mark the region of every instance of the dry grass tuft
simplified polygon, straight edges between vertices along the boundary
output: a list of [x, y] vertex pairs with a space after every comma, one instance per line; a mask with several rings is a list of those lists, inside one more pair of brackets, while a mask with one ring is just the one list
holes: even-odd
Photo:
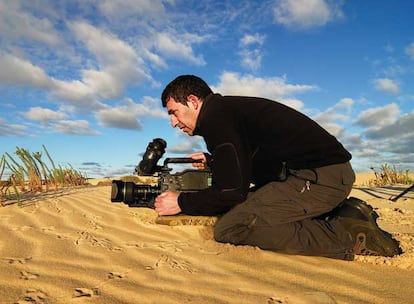
[[375, 187], [380, 187], [388, 185], [393, 185], [402, 184], [406, 185], [409, 184], [413, 184], [414, 180], [409, 176], [409, 170], [402, 171], [398, 171], [395, 166], [390, 167], [387, 163], [381, 166], [379, 173], [375, 168], [371, 168], [375, 174], [375, 179], [368, 180], [368, 186]]
[[[4, 153], [0, 159], [0, 203], [3, 204], [9, 199], [16, 200], [20, 204], [20, 193], [28, 193], [47, 192], [52, 187], [56, 192], [59, 188], [84, 185], [88, 182], [86, 176], [69, 165], [69, 167], [55, 166], [53, 159], [50, 156], [44, 144], [43, 149], [47, 157], [49, 165], [43, 160], [41, 152], [30, 153], [27, 149], [17, 147], [15, 153], [16, 157], [12, 157], [8, 152]], [[10, 173], [8, 179], [1, 181], [6, 168]]]

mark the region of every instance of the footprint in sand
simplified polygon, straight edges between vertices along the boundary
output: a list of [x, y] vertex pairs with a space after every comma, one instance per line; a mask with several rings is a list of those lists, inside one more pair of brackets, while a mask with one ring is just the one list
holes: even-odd
[[184, 248], [189, 247], [191, 247], [191, 244], [187, 241], [173, 241], [171, 242], [162, 242], [155, 244], [143, 243], [133, 243], [133, 242], [124, 244], [127, 245], [125, 246], [141, 249], [151, 248], [155, 248], [174, 253], [181, 252], [182, 252]]
[[99, 216], [92, 216], [88, 214], [82, 214], [82, 215], [87, 221], [88, 225], [89, 225], [95, 230], [103, 228], [98, 224], [98, 221], [103, 217]]
[[[178, 260], [168, 255], [161, 255], [157, 262], [155, 263], [154, 267], [151, 268], [153, 271], [153, 269], [166, 266], [172, 269], [176, 269], [183, 270], [190, 273], [196, 272], [196, 271], [190, 263], [182, 260]], [[150, 268], [145, 268], [149, 270]]]
[[97, 237], [89, 232], [87, 231], [81, 231], [83, 232], [79, 232], [80, 236], [75, 242], [76, 245], [80, 245], [84, 242], [82, 241], [86, 241], [89, 243], [93, 246], [99, 246], [111, 251], [122, 251], [122, 248], [114, 246], [113, 245], [108, 239], [101, 238]]
[[20, 304], [29, 304], [27, 303], [34, 304], [38, 304], [49, 303], [48, 299], [48, 295], [44, 292], [40, 290], [36, 289], [27, 289], [25, 293], [21, 298], [20, 300], [15, 303]]
[[56, 228], [53, 226], [45, 226], [47, 227], [42, 227], [41, 230], [45, 233], [49, 233], [55, 236], [56, 236], [57, 239], [61, 239], [61, 240], [65, 239], [69, 239], [69, 237], [62, 234], [58, 234], [60, 233], [56, 232]]
[[39, 276], [40, 275], [32, 272], [24, 271], [19, 272], [21, 273], [21, 274], [20, 278], [26, 280], [33, 280], [38, 278]]
[[56, 229], [55, 226], [44, 226], [46, 227], [42, 227], [41, 230], [44, 232], [51, 232], [51, 233], [55, 232]]
[[126, 274], [125, 274], [118, 272], [110, 272], [108, 275], [108, 279], [120, 279], [124, 278]]
[[5, 258], [3, 259], [6, 263], [11, 264], [16, 264], [14, 263], [21, 264], [25, 264], [26, 262], [31, 260], [32, 258], [33, 257], [21, 258], [13, 258], [9, 257], [11, 258]]
[[55, 201], [51, 202], [48, 206], [49, 208], [53, 210], [57, 213], [61, 213], [63, 210], [59, 205], [59, 201], [57, 198]]
[[290, 303], [303, 304], [335, 304], [337, 303], [331, 296], [326, 293], [322, 292], [310, 292], [308, 293], [293, 295], [278, 297], [271, 297], [267, 299], [267, 304], [286, 304]]
[[86, 297], [90, 298], [94, 296], [100, 295], [100, 292], [98, 288], [76, 288], [75, 290], [75, 294], [73, 297], [75, 298]]

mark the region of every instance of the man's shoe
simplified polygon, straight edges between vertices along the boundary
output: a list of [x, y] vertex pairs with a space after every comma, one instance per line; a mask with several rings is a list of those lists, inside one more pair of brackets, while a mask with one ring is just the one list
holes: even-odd
[[380, 229], [376, 222], [378, 215], [370, 205], [359, 199], [354, 197], [351, 197], [343, 201], [339, 207], [334, 210], [334, 216], [339, 218], [340, 222], [351, 235], [354, 244], [353, 253], [357, 255], [370, 255], [391, 257], [402, 253], [402, 250], [399, 246], [399, 242], [392, 238], [392, 236], [387, 232]]

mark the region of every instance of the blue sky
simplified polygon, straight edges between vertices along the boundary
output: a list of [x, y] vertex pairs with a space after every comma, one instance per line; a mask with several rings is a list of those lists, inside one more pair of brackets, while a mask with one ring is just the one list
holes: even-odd
[[205, 149], [201, 139], [183, 134], [171, 128], [165, 109], [161, 107], [160, 96], [165, 85], [179, 74], [195, 74], [205, 79], [215, 91], [222, 94], [262, 96], [283, 102], [313, 118], [338, 138], [353, 155], [352, 163], [357, 171], [368, 172], [372, 166], [377, 168], [385, 163], [414, 172], [414, 2], [410, 0], [390, 1], [271, 0], [255, 1], [231, 0], [226, 1], [170, 0], [61, 0], [0, 0], [0, 153], [14, 153], [16, 146], [39, 152], [45, 144], [54, 161], [64, 166], [70, 164], [91, 177], [131, 174], [150, 140], [159, 136], [168, 142], [167, 156], [177, 156]]

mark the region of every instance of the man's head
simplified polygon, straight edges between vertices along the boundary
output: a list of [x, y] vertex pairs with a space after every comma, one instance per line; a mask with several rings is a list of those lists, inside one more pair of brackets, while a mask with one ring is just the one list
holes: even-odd
[[198, 77], [193, 75], [183, 75], [178, 77], [169, 83], [164, 90], [161, 97], [163, 106], [166, 107], [170, 116], [172, 128], [179, 127], [181, 130], [189, 135], [193, 135], [197, 120], [201, 107], [202, 103], [208, 95], [213, 93], [209, 86], [205, 82], [205, 81]]
[[202, 101], [209, 95], [213, 93], [211, 89], [204, 80], [196, 76], [192, 75], [181, 75], [176, 78], [167, 85], [164, 90], [161, 97], [163, 107], [166, 107], [169, 98], [173, 97], [175, 101], [186, 105], [188, 96], [193, 95], [197, 97]]

